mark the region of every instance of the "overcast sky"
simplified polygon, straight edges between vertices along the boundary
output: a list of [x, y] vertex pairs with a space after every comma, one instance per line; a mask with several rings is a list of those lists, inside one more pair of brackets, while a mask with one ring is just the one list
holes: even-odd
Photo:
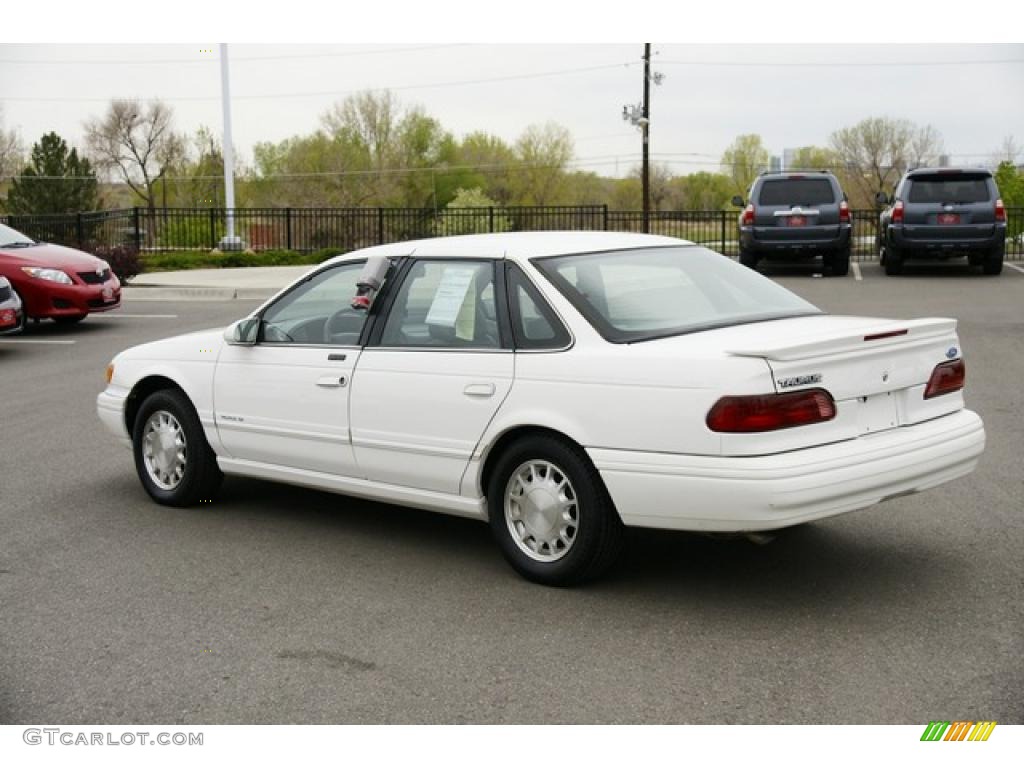
[[[1024, 142], [1024, 45], [736, 45], [654, 44], [654, 70], [665, 74], [663, 84], [652, 87], [651, 150], [654, 161], [668, 163], [676, 174], [710, 168], [737, 134], [758, 132], [773, 155], [785, 148], [827, 143], [830, 132], [869, 116], [899, 117], [938, 128], [954, 163], [985, 162], [1009, 134]], [[244, 162], [251, 162], [253, 144], [311, 132], [332, 103], [360, 90], [391, 88], [403, 105], [419, 105], [456, 135], [483, 129], [512, 142], [530, 123], [556, 121], [572, 131], [578, 165], [608, 175], [623, 175], [639, 163], [640, 134], [621, 119], [623, 105], [640, 101], [642, 85], [642, 44], [452, 44], [406, 43], [391, 45], [230, 45], [234, 140]], [[82, 141], [82, 120], [102, 112], [112, 97], [160, 98], [174, 106], [177, 129], [190, 132], [205, 124], [219, 134], [222, 127], [218, 46], [215, 42], [173, 45], [0, 45], [0, 102], [4, 127], [17, 128], [28, 145], [52, 129], [76, 145]]]

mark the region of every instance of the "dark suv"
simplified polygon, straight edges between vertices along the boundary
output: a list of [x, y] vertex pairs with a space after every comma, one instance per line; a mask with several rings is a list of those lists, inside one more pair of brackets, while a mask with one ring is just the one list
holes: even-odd
[[737, 196], [732, 199], [734, 205], [744, 208], [739, 218], [740, 263], [753, 269], [762, 257], [807, 257], [821, 255], [824, 275], [844, 276], [849, 272], [851, 237], [850, 212], [846, 197], [835, 176], [826, 172], [800, 172], [796, 173], [762, 173], [751, 187], [748, 202]]
[[948, 258], [952, 256], [967, 256], [970, 266], [980, 266], [985, 274], [996, 275], [1002, 271], [1006, 233], [1006, 212], [991, 173], [983, 169], [951, 168], [916, 169], [905, 174], [899, 183], [891, 200], [883, 193], [878, 193], [877, 202], [888, 207], [881, 212], [879, 228], [879, 247], [886, 274], [893, 275], [900, 274], [907, 258]]

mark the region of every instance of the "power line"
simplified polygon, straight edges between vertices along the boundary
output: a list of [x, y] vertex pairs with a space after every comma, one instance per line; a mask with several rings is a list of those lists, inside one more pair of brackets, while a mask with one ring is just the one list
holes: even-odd
[[669, 60], [658, 59], [657, 64], [685, 65], [707, 67], [814, 67], [916, 67], [939, 66], [966, 66], [989, 65], [1016, 64], [1024, 63], [1024, 58], [1008, 59], [940, 61], [878, 62], [873, 62], [868, 60], [853, 62], [832, 62], [828, 61], [806, 62], [750, 61]]
[[[232, 57], [232, 63], [242, 62], [305, 59], [336, 58], [435, 50], [473, 45], [466, 43], [459, 44], [442, 44], [390, 49], [373, 49], [360, 51], [331, 52], [240, 57]], [[63, 59], [57, 60], [35, 59], [0, 59], [0, 63], [7, 64], [42, 65], [90, 65], [95, 64], [142, 65], [189, 64], [217, 64], [216, 57], [204, 57], [202, 58], [172, 59], [83, 59], [75, 60]]]
[[[461, 86], [540, 78], [630, 67], [636, 62], [624, 62], [622, 63], [493, 77], [430, 83], [355, 89], [340, 91], [302, 92], [291, 92], [272, 94], [234, 95], [233, 100], [282, 99], [349, 95], [362, 92], [398, 91]], [[0, 96], [0, 101], [35, 102], [108, 102], [117, 98], [83, 97], [18, 97]], [[158, 97], [160, 101], [171, 102], [196, 101], [209, 101], [218, 100], [220, 96], [182, 96]]]

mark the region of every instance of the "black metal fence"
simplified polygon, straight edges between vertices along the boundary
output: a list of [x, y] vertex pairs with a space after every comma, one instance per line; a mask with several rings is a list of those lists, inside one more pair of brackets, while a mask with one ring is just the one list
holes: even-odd
[[[550, 230], [599, 230], [640, 232], [644, 228], [642, 211], [614, 211], [603, 205], [467, 208], [460, 209], [366, 208], [257, 208], [231, 209], [235, 230], [246, 246], [258, 251], [280, 249], [308, 252], [326, 248], [348, 251], [372, 245], [434, 236], [511, 231]], [[145, 252], [207, 250], [217, 247], [226, 233], [227, 208], [133, 208], [116, 210], [65, 214], [2, 217], [3, 222], [36, 239], [88, 249], [98, 246], [133, 245]], [[693, 241], [735, 258], [738, 254], [737, 212], [729, 210], [705, 211], [658, 211], [649, 213], [649, 232]], [[878, 212], [870, 209], [851, 211], [854, 260], [863, 262], [878, 260], [877, 238]], [[1007, 209], [1008, 230], [1006, 259], [1024, 261], [1024, 208]]]

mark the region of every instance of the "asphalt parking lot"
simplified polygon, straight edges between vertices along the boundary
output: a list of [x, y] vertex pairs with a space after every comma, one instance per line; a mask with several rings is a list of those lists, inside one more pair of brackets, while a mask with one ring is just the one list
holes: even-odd
[[909, 268], [906, 277], [888, 278], [872, 263], [841, 279], [820, 279], [780, 268], [775, 279], [831, 312], [891, 316], [956, 316], [968, 367], [967, 401], [987, 422], [988, 448], [976, 473], [951, 485], [780, 534], [769, 544], [634, 530], [624, 559], [603, 582], [562, 591], [528, 584], [507, 567], [480, 523], [256, 481], [228, 478], [216, 503], [183, 511], [150, 503], [135, 475], [130, 454], [101, 431], [94, 405], [109, 358], [131, 344], [226, 323], [245, 314], [256, 301], [127, 301], [118, 314], [95, 316], [70, 329], [44, 322], [0, 349], [0, 723], [88, 723], [383, 722], [924, 723], [939, 718], [1024, 723], [1024, 396], [1024, 272], [1008, 267], [999, 278], [982, 278], [959, 268]]

